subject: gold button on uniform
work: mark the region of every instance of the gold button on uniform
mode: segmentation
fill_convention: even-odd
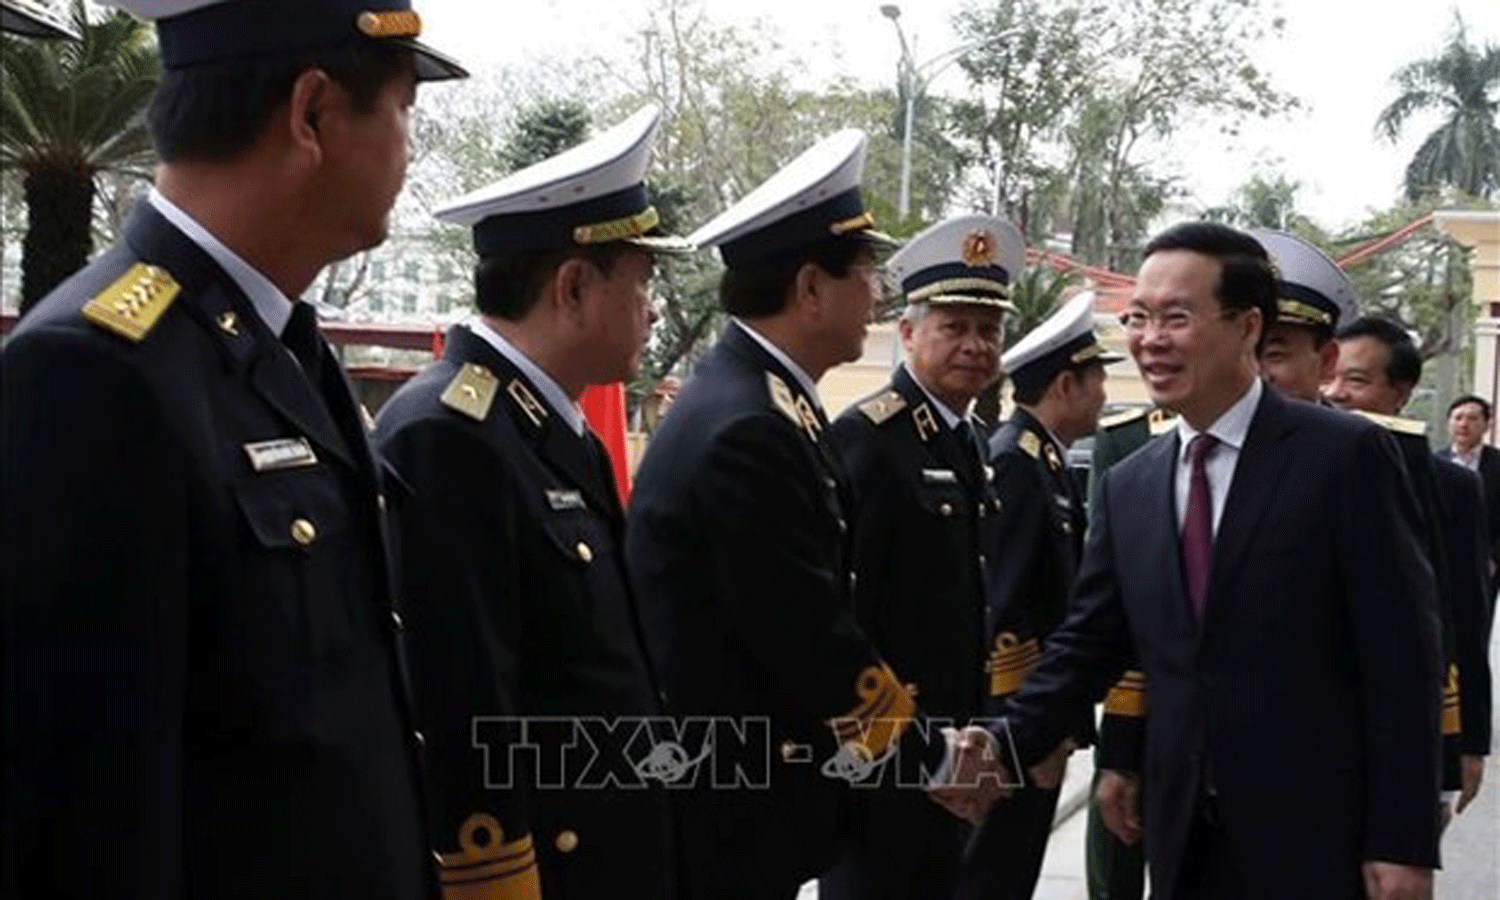
[[[579,541],[576,547],[577,554],[582,561],[589,564],[595,557],[591,548],[585,541]]]
[[[780,746],[780,752],[784,761],[790,763],[796,758],[798,751],[798,745],[793,741],[788,739],[783,741]]]
[[[565,854],[574,852],[579,844],[579,839],[577,834],[571,830],[564,830],[557,835],[555,842],[556,849]]]
[[[390,624],[393,630],[398,633],[404,632],[404,620],[396,609],[391,609],[389,613],[389,618]]]
[[[377,494],[377,507],[382,513],[386,511],[387,505],[386,496],[382,493]]]
[[[426,744],[426,739],[424,734],[419,730],[413,731],[413,739],[418,749],[424,749]]]
[[[290,534],[292,538],[299,546],[306,547],[311,545],[316,538],[316,529],[312,522],[303,518],[297,518],[292,521],[290,528]]]
[[[939,510],[940,514],[946,517],[953,515],[953,506],[949,503],[945,502],[940,505]]]

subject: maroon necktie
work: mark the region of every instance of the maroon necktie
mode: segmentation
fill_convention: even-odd
[[[1190,462],[1190,482],[1186,511],[1182,531],[1182,555],[1188,593],[1195,616],[1201,621],[1207,597],[1212,558],[1213,522],[1211,493],[1205,467],[1207,457],[1219,443],[1218,439],[1206,432],[1193,438],[1188,447]]]

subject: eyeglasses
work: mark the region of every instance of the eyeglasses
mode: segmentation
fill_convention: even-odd
[[[1151,330],[1173,334],[1180,334],[1192,328],[1206,317],[1185,307],[1169,307],[1159,311],[1152,311],[1141,308],[1135,308],[1122,312],[1119,317],[1120,325],[1131,335],[1139,335]],[[1219,310],[1210,318],[1224,320],[1231,318],[1246,310],[1241,309]]]

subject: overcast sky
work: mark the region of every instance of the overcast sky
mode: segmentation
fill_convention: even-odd
[[[1387,207],[1396,195],[1405,163],[1435,119],[1416,122],[1408,138],[1393,146],[1375,138],[1372,125],[1380,109],[1394,96],[1390,76],[1400,64],[1438,51],[1451,26],[1453,8],[1464,14],[1472,42],[1500,43],[1500,3],[1493,0],[1279,0],[1261,0],[1287,19],[1284,36],[1254,49],[1254,57],[1279,88],[1301,97],[1304,108],[1284,118],[1254,125],[1233,142],[1207,130],[1177,139],[1172,148],[1193,204],[1222,204],[1255,167],[1281,169],[1302,183],[1301,206],[1320,224],[1334,229],[1356,223],[1367,210]],[[532,0],[520,4],[495,0],[416,0],[426,23],[426,40],[477,70],[554,57],[575,58],[581,53],[614,54],[647,17],[648,0]],[[869,85],[894,82],[899,48],[891,23],[880,15],[877,0],[704,0],[710,18],[739,25],[763,18],[806,61],[810,88],[843,74]],[[906,0],[901,21],[920,61],[954,46],[948,21],[960,0]],[[950,70],[933,88],[938,92],[961,91],[964,82]]]

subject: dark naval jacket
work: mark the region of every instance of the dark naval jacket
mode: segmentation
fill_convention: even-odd
[[[851,480],[854,508],[853,533],[854,610],[862,627],[929,716],[961,725],[980,713],[984,662],[985,554],[996,546],[992,532],[996,505],[974,423],[964,419],[953,429],[904,365],[885,388],[848,409],[831,425],[830,441]],[[967,826],[918,791],[857,792],[853,827],[855,848],[820,885],[821,896],[858,898],[950,895]]]
[[[593,898],[619,893],[644,899],[672,897],[674,873],[669,809],[661,782],[649,774],[652,729],[665,711],[625,571],[622,509],[603,447],[590,430],[579,436],[513,362],[468,327],[456,326],[448,332],[444,357],[397,392],[380,412],[377,443],[396,475],[391,504],[408,607],[408,634],[419,720],[427,739],[432,828],[445,891],[484,889],[502,897]]]
[[[791,372],[736,322],[705,357],[654,435],[638,473],[627,531],[628,561],[652,651],[658,655],[674,711],[690,720],[713,721],[717,749],[704,758],[698,742],[688,742],[687,754],[705,762],[680,795],[688,898],[788,897],[832,862],[844,824],[846,784],[904,766],[937,768],[943,753],[941,735],[927,733],[908,691],[854,620],[850,554],[851,489],[826,440],[827,419]],[[754,747],[768,749],[770,759],[755,759]]]
[[[343,370],[323,346],[320,393],[235,283],[206,253],[144,202],[125,226],[124,240],[54,291],[25,317],[3,352],[3,620],[3,852],[0,894],[9,897],[184,899],[189,898],[350,897],[415,900],[431,888],[431,859],[423,834],[417,744],[409,722],[398,656],[399,621],[383,547],[380,478]]]

